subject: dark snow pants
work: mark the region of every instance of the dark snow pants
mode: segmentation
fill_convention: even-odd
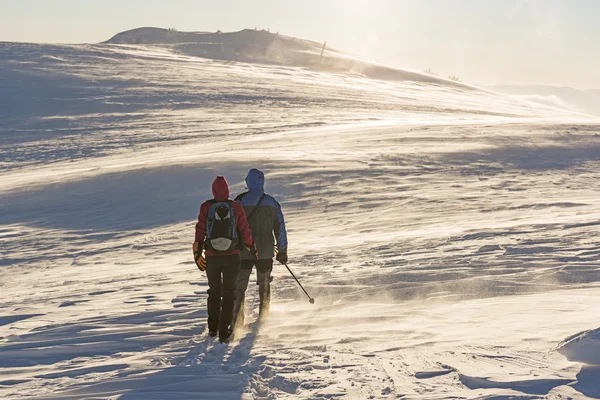
[[[206,272],[209,286],[208,293],[208,326],[210,331],[219,331],[220,336],[226,336],[231,332],[232,328],[233,310],[235,298],[235,290],[237,277],[240,269],[240,257],[237,253],[233,255],[215,256],[209,256],[206,258],[207,264]]]
[[[260,317],[268,314],[270,303],[270,290],[271,274],[273,267],[273,259],[263,259],[259,260],[242,260],[240,272],[237,279],[234,312],[234,327],[242,327],[244,323],[244,310],[245,296],[253,266],[256,265],[257,273],[257,284],[259,287],[259,296],[260,300],[259,313]]]

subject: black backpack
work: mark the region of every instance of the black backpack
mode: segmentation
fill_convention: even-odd
[[[238,237],[235,212],[231,200],[219,201],[213,200],[208,211],[206,235],[206,248],[217,254],[221,254],[230,252],[238,248]]]

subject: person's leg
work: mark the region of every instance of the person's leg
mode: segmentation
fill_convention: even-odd
[[[207,292],[208,294],[208,324],[209,332],[212,336],[216,335],[219,326],[219,322],[221,306],[221,292],[222,288],[221,281],[221,267],[217,257],[207,257],[207,265],[206,272],[209,288]]]
[[[257,283],[259,286],[259,299],[260,297],[259,316],[262,317],[267,316],[269,312],[270,306],[270,284],[272,280],[271,274],[273,267],[273,259],[264,259],[256,261],[257,271]]]
[[[233,314],[233,323],[234,329],[243,328],[245,316],[244,310],[245,298],[245,294],[254,263],[254,260],[241,260],[241,268],[236,281],[235,300]]]
[[[227,256],[227,259],[223,266],[222,299],[222,303],[219,327],[219,336],[221,341],[227,341],[232,333],[232,327],[233,311],[235,296],[236,281],[240,268],[240,258],[238,254],[234,256]]]

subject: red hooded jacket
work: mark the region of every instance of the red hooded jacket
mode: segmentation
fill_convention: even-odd
[[[243,206],[239,202],[230,201],[235,214],[237,228],[239,236],[246,246],[249,247],[253,245],[253,240],[252,235]],[[208,200],[201,205],[195,232],[195,241],[199,243],[199,249],[202,249],[206,235],[206,225],[208,213],[211,203]],[[229,188],[226,179],[222,176],[217,176],[212,186],[214,200],[223,201],[229,199]],[[237,249],[227,253],[221,253],[217,255],[226,255],[239,254],[240,250]],[[206,256],[216,256],[216,254],[206,248]]]

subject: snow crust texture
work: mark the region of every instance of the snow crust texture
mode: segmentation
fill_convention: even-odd
[[[374,80],[357,73],[332,73],[301,68],[203,59],[170,47],[146,45],[91,45],[71,46],[0,43],[0,338],[0,398],[71,399],[331,399],[335,398],[474,399],[600,399],[599,337],[600,283],[600,122],[554,105],[540,104],[470,87],[430,82]],[[284,267],[275,267],[270,318],[258,321],[256,314],[257,290],[251,283],[248,295],[248,326],[231,344],[224,345],[209,339],[206,330],[206,278],[192,264],[193,225],[201,202],[210,197],[210,184],[217,174],[226,176],[235,195],[244,190],[244,179],[250,167],[265,170],[267,191],[281,202],[288,226],[290,266],[316,301],[312,306]]]

